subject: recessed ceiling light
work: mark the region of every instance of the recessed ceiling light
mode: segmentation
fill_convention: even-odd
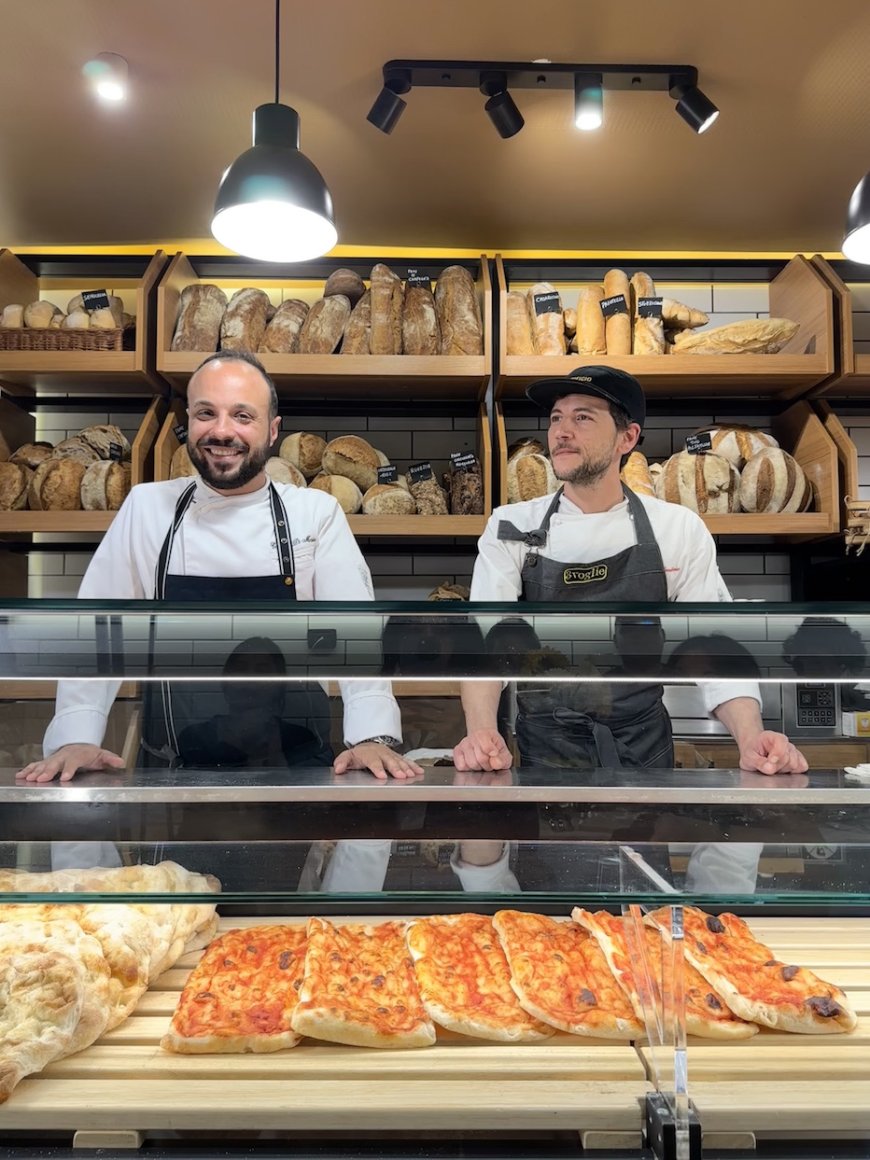
[[[119,103],[125,100],[128,94],[128,63],[122,56],[112,53],[101,53],[83,66],[83,73],[93,93],[101,100],[107,103]]]

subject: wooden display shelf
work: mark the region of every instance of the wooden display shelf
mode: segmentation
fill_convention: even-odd
[[[37,255],[21,260],[10,249],[0,251],[0,308],[11,303],[27,304],[43,298],[54,302],[64,310],[71,296],[86,289],[104,289],[125,299],[125,308],[136,317],[135,347],[133,351],[78,352],[22,352],[0,351],[0,379],[10,391],[29,393],[58,388],[90,395],[147,394],[166,388],[155,368],[152,320],[158,282],[168,259],[165,253],[159,250],[151,257],[129,257],[118,261],[91,256]]]
[[[522,398],[527,386],[536,379],[566,375],[583,363],[615,367],[637,376],[649,398],[750,397],[762,396],[787,400],[803,394],[816,385],[825,382],[835,372],[832,291],[818,270],[802,256],[795,256],[769,285],[770,315],[800,322],[800,327],[794,338],[777,355],[640,355],[618,356],[575,354],[547,356],[507,355],[506,298],[510,285],[500,254],[496,256],[496,288],[499,298],[499,359],[496,381],[496,398]],[[626,267],[630,274],[637,264]]]
[[[811,261],[831,288],[835,303],[835,331],[838,349],[837,372],[813,393],[831,397],[850,397],[863,398],[870,394],[870,354],[855,351],[854,340],[851,290],[828,261],[816,254]]]
[[[292,393],[293,399],[356,400],[360,398],[384,400],[440,399],[483,400],[492,371],[492,297],[488,260],[482,255],[475,273],[484,331],[484,353],[479,356],[463,356],[258,354],[280,394]],[[277,305],[285,298],[298,297],[313,304],[322,294],[323,280],[313,281],[310,271],[278,278],[267,268],[247,262],[244,270],[213,279],[199,277],[198,260],[178,252],[168,266],[159,286],[157,297],[157,368],[165,377],[181,388],[209,352],[172,352],[171,347],[183,288],[199,281],[217,281],[229,296],[240,287],[255,285],[265,290]],[[349,262],[345,263],[366,278],[372,263]]]

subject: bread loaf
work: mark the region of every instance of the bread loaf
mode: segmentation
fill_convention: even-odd
[[[546,456],[539,454],[529,454],[514,459],[507,467],[507,494],[509,503],[519,502],[554,493],[559,486],[550,461]]]
[[[51,456],[53,451],[53,445],[47,442],[23,443],[9,458],[9,462],[19,464],[34,469]]]
[[[573,308],[565,308],[563,311],[563,326],[567,338],[573,337],[576,333],[577,329],[577,310]]]
[[[116,458],[119,453],[121,458],[128,458],[132,450],[128,439],[117,425],[110,424],[106,425],[95,425],[84,428],[80,432],[78,438],[90,447],[103,459]],[[113,448],[119,449],[113,454]]]
[[[667,330],[678,331],[686,329],[692,329],[707,325],[710,317],[704,312],[688,306],[668,297],[662,297],[662,315],[664,326]]]
[[[72,459],[87,466],[102,457],[79,436],[74,436],[55,444],[50,459]]]
[[[807,510],[813,499],[812,489],[801,467],[793,457],[781,449],[769,447],[763,449],[748,459],[741,476],[739,494],[741,505],[746,512],[774,513],[793,513]]]
[[[53,316],[62,312],[53,303],[41,300],[25,306],[23,318],[25,327],[36,329],[44,329],[49,328]]]
[[[227,306],[227,297],[217,285],[194,283],[184,288],[180,297],[179,312],[171,347],[172,351],[211,353],[218,349],[222,319]]]
[[[601,311],[601,301],[604,295],[602,287],[598,286],[582,287],[578,296],[576,333],[571,348],[581,354],[605,355],[606,351],[605,319]]]
[[[352,308],[361,299],[366,289],[363,279],[355,271],[345,268],[340,268],[330,274],[324,286],[323,297],[330,297],[334,295],[341,295],[347,298]]]
[[[415,502],[417,514],[422,515],[448,515],[447,495],[433,476],[431,478],[409,483],[409,491]]]
[[[641,452],[633,451],[629,456],[620,474],[622,480],[630,490],[637,494],[655,497],[656,493],[646,458]]]
[[[535,354],[536,350],[533,339],[531,323],[526,295],[522,293],[512,291],[507,294],[506,301],[506,354],[523,356]]]
[[[170,479],[189,477],[198,474],[190,459],[188,452],[187,444],[185,443],[179,446],[173,454],[171,460],[169,474]]]
[[[624,299],[624,310],[608,315],[605,320],[606,349],[608,355],[623,356],[631,353],[632,328],[631,321],[631,292],[629,279],[622,269],[612,269],[605,275],[603,289],[603,298],[608,299],[620,296]]]
[[[51,329],[64,329],[66,322],[68,316],[61,312],[52,317],[49,327]]]
[[[533,454],[546,454],[546,449],[539,440],[528,437],[513,442],[507,449],[507,458],[509,463],[518,458],[524,455]]]
[[[27,506],[28,490],[33,474],[32,470],[23,464],[8,461],[0,463],[0,511],[9,511],[22,510]]]
[[[632,353],[636,355],[659,355],[665,353],[664,325],[661,317],[641,317],[639,313],[639,299],[655,297],[655,285],[649,275],[643,272],[637,272],[631,279],[630,283],[632,320],[633,324]]]
[[[338,348],[350,315],[350,304],[348,299],[341,294],[319,299],[310,309],[304,321],[299,334],[298,350],[300,354],[331,354]]]
[[[297,467],[288,461],[279,457],[270,457],[265,464],[265,471],[268,477],[274,482],[290,484],[299,488],[306,488],[306,482],[304,477]]]
[[[120,326],[120,321],[110,308],[100,308],[90,312],[90,328],[94,329],[111,330],[116,329]]]
[[[543,355],[559,355],[567,352],[567,348],[563,324],[561,299],[551,283],[537,283],[528,291],[527,302],[535,353]]]
[[[439,353],[440,335],[433,294],[426,286],[405,285],[402,318],[402,348],[404,353],[410,355],[435,355]]]
[[[739,496],[740,476],[734,465],[721,456],[713,454],[694,454],[684,451],[672,456],[666,463],[655,485],[658,498],[690,508],[702,515],[727,514],[739,510]]]
[[[360,437],[351,435],[338,437],[327,444],[322,457],[322,467],[327,473],[341,475],[353,480],[363,492],[377,483],[377,468],[382,465],[379,456],[373,447]]]
[[[367,289],[353,308],[345,329],[341,347],[341,354],[370,354],[371,328],[371,291]]]
[[[19,329],[23,327],[24,310],[24,306],[20,304],[9,304],[5,306],[0,314],[0,327],[10,329]]]
[[[771,354],[776,353],[793,338],[799,328],[799,323],[790,320],[771,318],[767,319],[749,319],[729,324],[706,331],[682,331],[675,336],[673,354],[737,354],[742,353]]]
[[[321,469],[323,453],[327,445],[325,440],[318,435],[306,432],[298,432],[285,437],[280,444],[279,457],[294,465],[308,479],[316,476]]]
[[[265,332],[270,301],[266,293],[256,288],[247,287],[236,291],[230,300],[224,313],[220,329],[220,345],[222,350],[241,350],[254,352],[258,350]]]
[[[708,432],[711,437],[711,451],[726,458],[740,470],[749,459],[763,449],[771,447],[775,448],[779,446],[774,437],[762,431],[743,425],[702,428],[699,433]]]
[[[90,316],[87,311],[81,309],[72,312],[64,317],[60,324],[60,329],[89,329],[91,324]]]
[[[108,460],[101,460],[86,468],[81,483],[81,505],[84,510],[95,511],[115,511],[119,509],[130,490],[131,480],[131,469],[128,463],[121,463]]]
[[[466,601],[470,599],[470,590],[468,586],[458,584],[445,581],[430,592],[426,599],[432,601],[462,600]]]
[[[362,506],[362,493],[358,487],[352,480],[345,477],[321,472],[311,481],[309,486],[314,489],[323,491],[333,496],[347,515],[351,515],[360,511]]]
[[[469,271],[461,266],[453,265],[445,268],[436,282],[435,302],[440,334],[440,344],[439,353],[446,355],[482,355],[484,349],[483,330],[475,283]]]
[[[447,491],[450,514],[457,515],[484,515],[483,479],[479,460],[475,460],[470,470],[457,470],[453,465],[445,476],[445,490]]]
[[[373,355],[387,355],[400,354],[402,350],[402,313],[404,294],[402,282],[392,270],[381,262],[372,267],[370,283],[371,310],[370,350]]]
[[[32,510],[81,510],[81,484],[86,468],[84,463],[71,459],[48,459],[35,470],[29,485],[28,495],[29,505]]]
[[[259,346],[259,351],[265,353],[295,353],[298,349],[300,331],[309,312],[308,304],[298,299],[288,299],[281,303],[268,323]]]
[[[364,514],[371,515],[396,515],[407,516],[416,514],[416,504],[412,494],[395,484],[375,484],[367,489],[362,500],[362,509]]]
[[[104,327],[109,329],[123,326],[123,301],[119,296],[108,295],[109,306],[95,310],[88,311],[85,305],[83,295],[78,293],[68,301],[66,309],[67,315],[80,311],[84,311],[93,315],[104,309],[108,309],[112,316],[112,324]]]

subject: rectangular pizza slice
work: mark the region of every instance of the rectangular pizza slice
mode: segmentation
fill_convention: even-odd
[[[424,1006],[431,1019],[444,1028],[469,1036],[504,1042],[527,1042],[545,1039],[553,1035],[554,1028],[525,1012],[511,987],[510,970],[490,916],[466,913],[431,917],[411,922],[406,936]]]
[[[506,910],[495,913],[493,922],[505,952],[511,971],[511,984],[523,1008],[538,1019],[573,1034],[623,1040],[642,1036],[644,1030],[623,990],[616,980],[596,940],[586,931],[570,921],[558,921],[546,916]]]
[[[382,1048],[399,1048],[427,1046],[435,1043],[435,1029],[424,1008],[405,939],[405,923],[388,921],[375,925],[352,924],[337,926],[313,916],[308,923],[308,946],[299,1003],[293,1014],[292,1025],[297,1032],[315,1038],[352,1045]]]
[[[857,1017],[843,992],[805,968],[780,961],[769,948],[755,938],[745,921],[733,914],[709,915],[697,908],[686,906],[683,910],[685,955],[734,1013],[740,1017],[778,1030],[815,1034],[849,1032],[857,1026]],[[664,907],[648,915],[648,920],[665,930],[670,930],[671,909]]]

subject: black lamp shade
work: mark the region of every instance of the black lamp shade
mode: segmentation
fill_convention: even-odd
[[[312,258],[330,251],[337,240],[331,196],[319,171],[299,149],[299,116],[291,107],[275,103],[258,106],[254,113],[254,145],[237,158],[224,173],[217,195],[211,231],[219,242],[235,252],[267,261],[292,261]]]
[[[677,112],[694,131],[699,134],[705,132],[719,116],[719,110],[700,89],[692,84],[683,88],[676,105]]]
[[[389,135],[395,127],[406,107],[406,102],[388,86],[385,85],[376,99],[367,116],[367,120],[382,132]]]
[[[861,263],[870,263],[870,172],[863,177],[854,190],[848,207],[846,233],[842,246],[842,252],[847,259]]]
[[[500,91],[489,97],[485,104],[485,110],[493,124],[502,138],[507,139],[517,134],[524,127],[524,119],[508,91]]]

